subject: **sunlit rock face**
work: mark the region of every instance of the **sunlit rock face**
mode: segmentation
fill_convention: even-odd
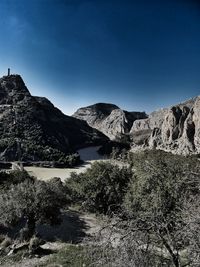
[[[0,79],[0,160],[10,161],[21,160],[39,161],[46,160],[57,160],[74,151],[79,148],[90,145],[98,145],[104,143],[108,138],[101,133],[91,127],[85,122],[65,115],[51,103],[48,99],[40,97],[35,97],[31,95],[20,75],[11,75],[9,76],[5,76]]]
[[[134,121],[141,118],[145,118],[148,116],[143,112],[128,112],[121,109],[117,106],[112,104],[102,103],[97,103],[97,104],[86,107],[81,108],[76,111],[73,115],[73,117],[86,121],[90,126],[95,128],[96,129],[97,129],[106,135],[112,140],[115,140],[121,134],[129,134],[129,133]]]
[[[136,120],[133,124],[131,131],[134,149],[145,148],[153,148],[160,149],[173,152],[174,153],[188,155],[186,154],[200,153],[200,98],[199,96],[180,104],[164,109],[156,111],[150,114],[148,119],[142,120]]]

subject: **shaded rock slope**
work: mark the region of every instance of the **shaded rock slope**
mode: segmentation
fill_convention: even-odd
[[[108,138],[98,131],[92,128],[85,122],[69,116],[65,115],[51,103],[48,99],[41,97],[35,97],[30,94],[22,79],[19,75],[12,75],[8,76],[4,76],[0,80],[0,160],[11,161],[20,159],[26,161],[28,160],[32,161],[57,160],[63,157],[79,148],[89,145],[99,145],[106,141]]]
[[[128,134],[130,131],[132,127],[134,121],[138,119],[142,119],[147,118],[147,115],[143,112],[128,112],[121,109],[117,106],[112,104],[102,103],[98,103],[93,105],[81,108],[76,111],[73,115],[73,117],[86,121],[90,126],[95,128],[96,129],[97,129],[106,135],[112,140],[113,140],[117,139],[119,135],[124,134]]]
[[[200,96],[199,96],[182,103],[174,106],[156,111],[150,114],[148,118],[140,120],[135,121],[130,132],[132,137],[133,143],[133,149],[148,148],[152,149],[154,148],[169,151],[174,153],[187,155],[188,154],[200,153]]]

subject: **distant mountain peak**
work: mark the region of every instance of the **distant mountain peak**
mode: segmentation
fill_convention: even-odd
[[[125,111],[121,109],[117,106],[113,104],[107,103],[96,103],[96,104],[81,108],[76,111],[73,115],[73,117],[83,120],[87,121],[87,122],[90,126],[95,128],[97,129],[106,135],[112,140],[114,140],[121,134],[125,134],[129,133],[134,121],[137,119],[147,118],[147,117],[146,113],[142,112],[131,112]]]
[[[85,110],[92,110],[93,112],[97,112],[99,114],[108,115],[115,109],[119,109],[119,107],[113,104],[107,103],[95,103],[95,104],[84,107],[79,109],[79,112],[84,109]]]
[[[178,104],[174,105],[170,107],[155,111],[150,114],[148,119],[138,120],[134,122],[132,127],[131,132],[133,143],[133,149],[137,150],[141,148],[147,149],[146,148],[160,149],[174,153],[187,155],[188,154],[200,153],[200,96],[197,96]]]
[[[26,101],[30,100],[31,96],[31,95],[24,82],[21,76],[17,74],[12,74],[14,75],[4,76],[1,78],[0,79],[0,104],[17,104],[17,103],[22,101]]]
[[[92,105],[87,106],[86,108],[92,108],[107,109],[116,109],[120,108],[116,105],[111,103],[107,103],[99,102],[100,103],[96,103]]]
[[[43,97],[35,97],[31,95],[20,75],[10,75],[0,78],[0,137],[0,160],[12,161],[18,160],[29,161],[54,161],[65,158],[67,154],[73,152],[77,149],[85,146],[94,145],[98,145],[104,143],[108,138],[101,133],[91,127],[85,122],[63,114],[60,110],[55,107],[49,100]]]

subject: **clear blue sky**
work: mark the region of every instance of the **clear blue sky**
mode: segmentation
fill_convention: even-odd
[[[0,0],[0,75],[5,74],[8,67],[15,73],[21,74],[30,91],[34,95],[46,96],[66,114],[71,114],[79,107],[99,102],[107,102],[114,103],[127,110],[138,110],[150,112],[161,107],[168,106],[200,94],[200,0],[87,0]]]

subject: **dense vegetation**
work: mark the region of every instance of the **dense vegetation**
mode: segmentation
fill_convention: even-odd
[[[61,213],[61,208],[67,204],[66,194],[63,186],[59,178],[54,178],[48,182],[40,181],[29,176],[25,171],[23,172],[16,171],[9,174],[2,172],[0,174],[0,186],[1,184],[0,193],[0,225],[5,227],[15,226],[21,222],[21,227],[17,227],[15,236],[19,238],[29,240],[35,233],[37,223],[45,223],[54,224],[59,223]]]
[[[110,161],[94,163],[85,173],[78,174],[72,173],[70,178],[63,185],[60,180],[55,178],[48,182],[39,181],[32,178],[25,172],[0,173],[0,224],[6,226],[15,225],[24,220],[23,228],[18,229],[18,238],[29,240],[34,235],[37,223],[59,223],[61,209],[67,205],[78,205],[82,210],[104,215],[107,219],[103,229],[106,233],[102,241],[101,235],[87,245],[79,248],[74,246],[64,248],[46,263],[56,263],[66,266],[73,266],[85,264],[93,266],[118,267],[124,266],[137,267],[169,267],[173,266],[178,267],[188,266],[193,267],[200,266],[200,204],[199,200],[200,192],[200,163],[197,157],[186,157],[174,155],[161,151],[146,151],[122,156],[121,161],[115,164]],[[73,257],[76,258],[73,263]]]
[[[113,236],[117,230],[121,231],[120,245],[114,248],[107,244],[106,248],[102,245],[97,247],[99,258],[95,260],[97,266],[199,266],[200,228],[200,206],[199,202],[200,186],[200,166],[199,161],[194,157],[185,157],[174,155],[160,151],[146,151],[135,154],[130,154],[128,158],[131,168],[113,166],[108,163],[96,163],[86,173],[78,175],[73,174],[70,180],[66,182],[66,187],[72,198],[72,202],[84,203],[83,208],[112,216],[114,215],[109,211],[114,211],[115,227],[113,227]],[[113,207],[119,207],[114,210]],[[113,265],[109,265],[111,261]],[[102,248],[102,253],[99,252]]]
[[[70,199],[73,204],[82,204],[82,206],[85,210],[106,214],[110,211],[117,210],[121,207],[124,195],[126,191],[132,174],[131,170],[125,167],[120,168],[109,163],[99,162],[95,162],[90,169],[87,170],[87,172],[79,174],[72,173],[71,179],[67,180],[66,185],[68,196],[70,196]]]

